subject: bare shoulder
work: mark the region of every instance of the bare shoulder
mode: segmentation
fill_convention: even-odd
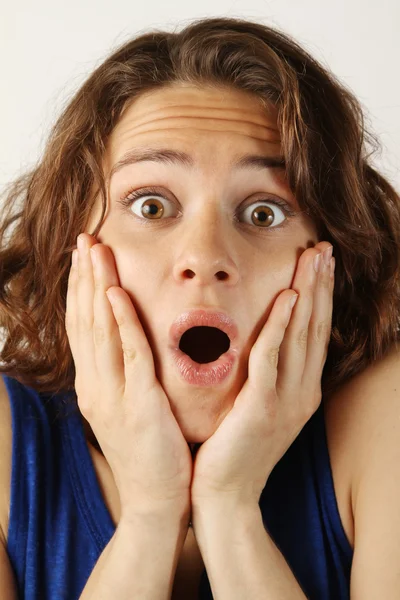
[[[12,426],[11,409],[6,386],[3,377],[0,375],[0,537],[1,541],[5,546],[7,539],[9,517],[11,478],[12,442]]]
[[[342,505],[345,506],[347,493],[352,514],[355,515],[361,477],[368,471],[372,456],[377,456],[378,445],[382,454],[388,453],[389,449],[384,448],[385,439],[390,443],[386,432],[393,427],[395,419],[400,425],[400,345],[394,345],[386,355],[355,376],[325,402],[325,418],[328,442],[335,482],[342,497]],[[386,466],[381,465],[381,470]]]
[[[350,478],[351,501],[354,518],[354,552],[351,569],[350,598],[400,598],[400,547],[398,541],[400,537],[400,429],[400,348],[395,346],[386,356],[355,377],[337,394],[328,401],[327,412],[331,416],[327,421],[335,436],[337,446],[347,462],[346,468]]]

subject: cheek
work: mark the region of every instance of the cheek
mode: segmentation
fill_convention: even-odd
[[[279,256],[270,256],[262,260],[262,268],[255,268],[255,276],[254,278],[255,284],[260,286],[270,294],[274,292],[283,291],[283,289],[290,288],[296,270],[297,260],[293,252],[281,252]]]
[[[120,285],[127,293],[133,305],[146,336],[153,350],[155,341],[153,337],[155,315],[159,312],[159,301],[161,284],[161,280],[155,274],[151,258],[147,253],[139,251],[134,248],[127,249],[114,248],[114,254]]]
[[[145,288],[152,288],[157,285],[158,276],[157,275],[157,267],[159,267],[148,253],[132,248],[128,251],[119,250],[115,249],[114,253],[116,264],[120,279],[121,286],[125,289],[133,291],[145,291]]]
[[[153,307],[160,295],[160,291],[163,287],[163,282],[167,277],[167,265],[155,248],[149,248],[149,244],[137,245],[131,244],[122,246],[119,242],[110,246],[113,250],[116,265],[121,287],[131,295],[131,299],[140,312],[141,309],[148,311],[148,307]]]

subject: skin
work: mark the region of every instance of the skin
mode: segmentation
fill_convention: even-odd
[[[266,321],[278,295],[285,289],[301,290],[292,286],[300,256],[318,243],[316,228],[310,217],[302,212],[286,181],[284,171],[275,169],[251,170],[232,169],[231,163],[243,154],[280,155],[280,139],[275,110],[267,112],[252,95],[236,90],[220,90],[182,84],[149,93],[137,99],[127,108],[110,136],[104,161],[105,175],[128,150],[140,146],[157,146],[191,153],[195,167],[147,162],[128,165],[114,175],[108,185],[108,209],[97,238],[90,237],[89,244],[102,243],[112,251],[121,287],[127,292],[135,307],[152,350],[157,377],[168,397],[172,411],[187,441],[201,443],[210,438],[230,411],[247,378],[250,351]],[[172,322],[185,310],[203,307],[226,311],[236,322],[239,332],[240,356],[234,371],[225,382],[214,387],[196,387],[181,381],[170,355],[168,333]],[[127,209],[117,203],[122,196],[145,186],[157,186],[166,212],[160,220],[146,220],[139,208],[150,196],[139,199]],[[276,219],[268,228],[251,222],[251,204],[254,211],[261,201],[270,203]],[[93,231],[101,214],[100,199],[93,208],[85,232]],[[289,218],[269,194],[287,202],[297,215]],[[300,276],[316,253],[314,248],[300,267]],[[317,250],[329,247],[329,243],[321,243]],[[110,260],[109,254],[103,253],[104,260]],[[241,221],[234,221],[235,213]]]

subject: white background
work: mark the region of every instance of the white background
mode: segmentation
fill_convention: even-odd
[[[179,28],[198,17],[217,16],[248,17],[283,30],[291,35],[353,91],[362,104],[367,124],[382,142],[382,153],[373,159],[374,165],[384,173],[400,193],[400,71],[398,64],[400,57],[400,0],[382,0],[376,3],[363,0],[277,0],[205,0],[195,4],[189,0],[147,0],[143,3],[124,0],[70,0],[66,2],[51,0],[19,0],[15,2],[0,1],[0,121],[1,133],[0,156],[0,192],[6,183],[40,159],[49,129],[69,99],[91,71],[119,44],[152,28],[171,30]]]

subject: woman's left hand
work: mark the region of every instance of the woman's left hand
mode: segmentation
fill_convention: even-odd
[[[276,300],[270,314],[250,352],[248,376],[232,408],[213,435],[200,446],[194,461],[191,491],[192,508],[217,499],[219,503],[227,499],[241,505],[257,504],[271,472],[319,406],[322,398],[321,379],[329,345],[332,323],[334,276],[321,253],[319,273],[315,271],[313,264],[316,255],[332,246],[327,242],[319,242],[315,247],[305,250],[300,258],[292,288],[281,293]],[[294,295],[293,290],[300,294],[294,308],[290,310],[290,301]]]

